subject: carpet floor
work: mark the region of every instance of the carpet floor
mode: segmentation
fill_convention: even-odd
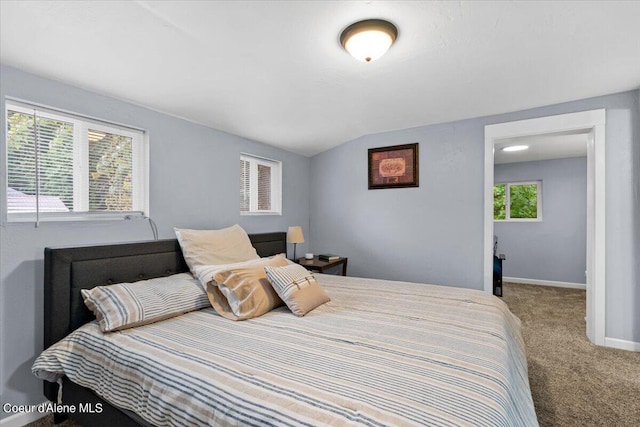
[[[504,299],[513,313],[521,319],[527,355],[530,385],[538,419],[541,427],[597,426],[640,427],[640,353],[595,346],[586,338],[585,330],[586,292],[582,290],[504,283]]]
[[[640,353],[594,346],[586,337],[584,320],[586,304],[585,291],[579,290],[528,285],[504,283],[504,299],[511,311],[521,319],[527,354],[530,384],[538,418],[541,427],[640,427]],[[29,427],[53,427],[53,417],[49,416],[29,425]],[[68,420],[58,426],[75,427],[80,425]]]

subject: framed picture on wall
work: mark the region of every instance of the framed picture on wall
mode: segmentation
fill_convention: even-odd
[[[419,187],[418,152],[418,143],[408,144],[384,147],[374,148],[368,150],[368,189],[377,189],[415,187]]]

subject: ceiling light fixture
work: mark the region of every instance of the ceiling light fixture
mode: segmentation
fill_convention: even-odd
[[[355,58],[363,62],[370,62],[379,58],[386,53],[386,52],[396,40],[398,32],[396,26],[387,21],[378,19],[370,19],[357,22],[350,25],[341,33],[340,42],[344,49]]]
[[[509,152],[513,152],[526,150],[530,147],[527,145],[513,145],[515,146],[511,146],[502,148],[502,151]]]

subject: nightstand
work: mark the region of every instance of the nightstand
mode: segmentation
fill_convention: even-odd
[[[339,259],[331,261],[324,261],[319,259],[317,255],[313,259],[309,260],[305,258],[300,258],[295,261],[306,269],[316,271],[323,274],[325,270],[330,269],[334,267],[342,265],[342,276],[346,276],[347,272],[347,264],[348,258],[339,257]]]

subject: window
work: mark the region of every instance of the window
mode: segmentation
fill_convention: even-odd
[[[147,199],[146,158],[143,132],[46,108],[38,107],[7,99],[6,104],[7,134],[7,189],[7,219],[11,221],[32,220],[53,220],[99,218],[124,218],[124,214],[145,213]]]
[[[541,196],[541,181],[536,181],[532,182],[506,183],[494,184],[494,221],[542,221]]]
[[[282,191],[281,178],[281,162],[258,157],[246,154],[242,154],[240,158],[240,215],[270,214],[281,214],[281,208],[282,202],[281,195]]]

